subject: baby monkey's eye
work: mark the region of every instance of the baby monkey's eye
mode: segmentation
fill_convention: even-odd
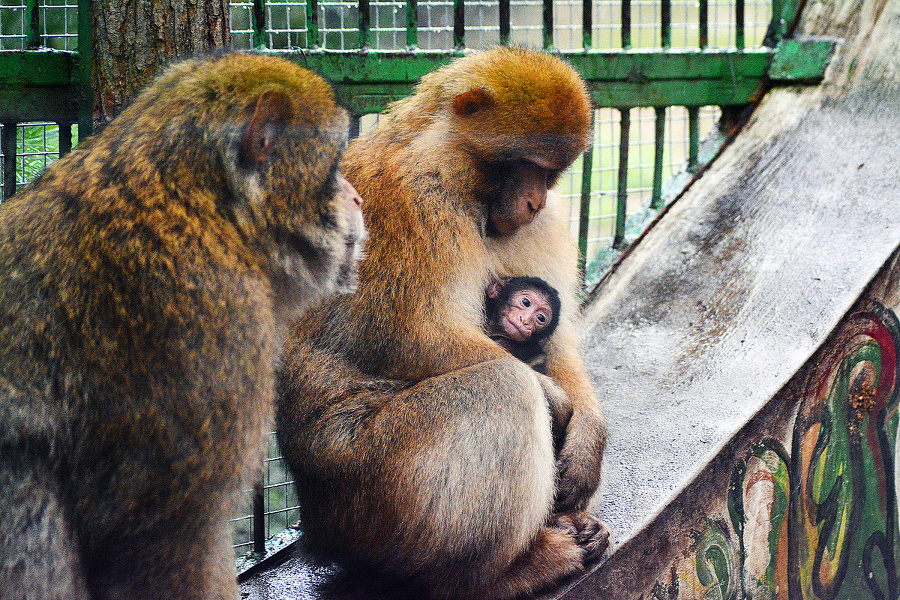
[[[537,321],[541,324],[545,324],[547,320],[547,316],[540,312],[537,316]]]
[[[525,308],[530,307],[531,303],[531,302],[527,297],[523,297],[522,299],[522,303]]]

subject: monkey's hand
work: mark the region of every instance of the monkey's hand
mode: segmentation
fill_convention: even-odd
[[[555,514],[551,518],[550,525],[564,530],[572,535],[576,542],[584,551],[583,563],[590,562],[604,555],[610,547],[610,532],[606,525],[595,516],[585,511],[573,511],[566,513]]]
[[[592,411],[586,406],[573,412],[563,435],[562,445],[557,457],[557,486],[555,510],[559,512],[567,512],[573,510],[584,510],[599,484],[603,449],[605,445],[606,427],[600,410]]]

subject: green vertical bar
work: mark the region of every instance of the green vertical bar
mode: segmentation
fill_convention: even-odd
[[[622,47],[624,50],[628,50],[632,48],[631,31],[631,4],[630,0],[622,0],[621,5],[621,27]]]
[[[592,46],[592,16],[593,0],[583,0],[583,49],[590,49]]]
[[[666,107],[655,107],[655,143],[654,174],[653,187],[650,206],[653,210],[658,210],[662,208],[662,190],[663,168],[664,143],[666,112]]]
[[[774,47],[784,38],[792,27],[796,19],[799,8],[803,4],[803,0],[772,0],[772,19],[767,30],[763,44],[769,47]]]
[[[255,484],[253,489],[252,516],[253,552],[264,557],[266,550],[265,545],[266,538],[265,523],[265,510],[264,483],[260,481]]]
[[[708,45],[708,0],[699,0],[699,47],[704,50]]]
[[[672,23],[671,0],[661,0],[661,33],[662,47],[665,49],[671,49],[671,27]]]
[[[543,49],[549,49],[553,47],[554,37],[554,27],[553,0],[543,0],[543,6],[542,19],[543,23],[542,27],[543,33]]]
[[[627,189],[630,122],[630,108],[620,109],[620,135],[618,181],[617,208],[613,247],[617,249],[625,248],[625,228],[627,201],[628,194]]]
[[[697,170],[699,163],[699,107],[687,107],[688,113],[689,135],[689,143],[688,172],[694,172]]]
[[[417,12],[417,0],[407,0],[406,13],[406,44],[409,49],[414,49],[418,47],[418,38],[417,25],[418,21]]]
[[[25,21],[25,25],[27,29],[26,47],[30,49],[35,49],[42,46],[41,34],[40,13],[38,6],[38,0],[26,0]]]
[[[465,9],[464,0],[454,0],[454,47],[457,49],[461,49],[465,47]]]
[[[61,157],[71,151],[72,147],[72,125],[67,123],[58,125],[59,143],[59,156]]]
[[[736,0],[735,10],[736,28],[736,46],[738,50],[743,50],[745,46],[745,5],[744,0]]]
[[[359,24],[359,49],[367,49],[371,47],[371,23],[370,0],[358,0]]]
[[[579,217],[578,242],[579,253],[578,264],[579,272],[582,280],[584,280],[588,241],[590,210],[592,176],[594,140],[592,135],[591,144],[583,155],[581,190]],[[592,111],[592,132],[593,130],[593,124],[595,111]]]
[[[13,122],[3,122],[0,134],[0,151],[3,155],[3,184],[4,182],[3,197],[4,200],[10,198],[16,191],[17,137],[17,124]]]
[[[253,48],[258,49],[265,49],[265,38],[266,22],[265,17],[266,13],[265,6],[265,0],[253,0],[252,11],[252,24],[253,28],[252,41]]]
[[[499,0],[498,4],[499,36],[499,41],[501,45],[508,46],[510,41],[511,26],[510,7],[510,0]]]
[[[318,21],[318,0],[307,0],[307,48],[312,49],[318,48],[320,44]]]
[[[77,82],[79,89],[78,97],[79,109],[78,134],[79,142],[85,139],[93,132],[93,109],[94,97],[92,85],[92,60],[93,54],[92,47],[91,0],[77,0],[78,11],[77,48],[78,55],[77,64]]]
[[[771,20],[763,43],[767,46],[774,47],[784,34],[784,26],[782,16],[783,12],[784,0],[772,0],[771,5]]]

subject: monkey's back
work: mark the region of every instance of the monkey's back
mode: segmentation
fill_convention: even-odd
[[[178,217],[176,207],[166,216],[115,205],[126,202],[127,190],[102,191],[99,198],[79,192],[71,177],[97,156],[89,149],[64,160],[35,185],[0,208],[0,339],[0,379],[22,392],[23,409],[0,417],[0,431],[29,431],[16,442],[26,455],[54,441],[44,459],[58,473],[76,502],[108,502],[88,529],[100,533],[114,525],[119,534],[153,527],[143,507],[140,514],[128,514],[139,498],[152,499],[163,513],[183,512],[186,516],[220,486],[223,472],[232,474],[234,488],[242,477],[248,454],[256,457],[261,433],[268,422],[271,391],[260,382],[270,381],[274,346],[267,294],[257,272],[217,259],[223,248],[189,232],[191,219]],[[159,481],[169,482],[181,492],[176,498],[160,492]]]
[[[0,391],[0,441],[3,453],[40,464],[55,476],[74,506],[92,506],[76,516],[81,543],[94,551],[115,540],[166,536],[159,523],[173,517],[186,523],[209,512],[205,503],[225,503],[256,466],[263,434],[271,422],[271,380],[276,346],[269,285],[232,223],[201,197],[206,191],[190,179],[207,174],[160,152],[160,143],[149,144],[121,133],[135,125],[133,110],[109,129],[51,166],[44,175],[0,207]],[[184,129],[170,132],[200,146],[199,133]],[[198,518],[197,531],[210,525]]]

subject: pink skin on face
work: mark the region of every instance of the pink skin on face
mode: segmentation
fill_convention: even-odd
[[[510,299],[510,305],[502,315],[501,324],[507,336],[513,341],[522,342],[530,338],[534,333],[543,329],[551,322],[552,310],[548,301],[543,295],[532,290],[522,290],[513,294]]]

